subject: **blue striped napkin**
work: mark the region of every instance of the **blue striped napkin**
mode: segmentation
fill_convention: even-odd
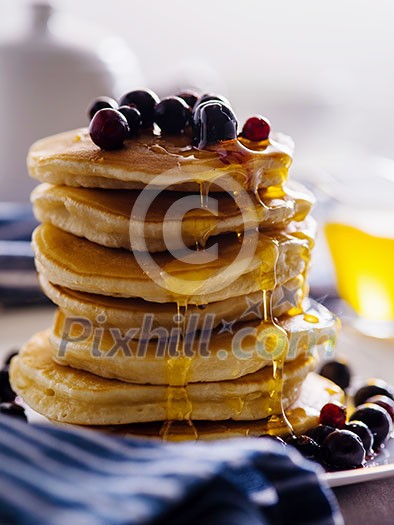
[[[205,443],[164,443],[152,440],[130,439],[108,436],[95,431],[25,424],[23,421],[0,415],[0,524],[81,525],[133,525],[137,524],[206,525],[336,525],[343,523],[333,494],[319,479],[320,468],[302,458],[298,452],[269,439],[234,439]]]

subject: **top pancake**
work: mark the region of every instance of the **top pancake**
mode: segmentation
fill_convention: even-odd
[[[126,141],[125,146],[119,151],[103,151],[93,143],[86,128],[66,132],[39,140],[30,149],[27,161],[30,175],[42,182],[77,187],[123,189],[142,189],[148,185],[153,188],[163,188],[184,191],[200,191],[202,185],[209,185],[209,191],[237,191],[241,188],[252,191],[262,188],[281,185],[286,179],[292,158],[293,144],[290,138],[281,134],[275,134],[267,141],[255,143],[242,139],[222,142],[208,149],[198,150],[191,146],[191,137],[187,134],[176,136],[158,136],[153,133],[145,134],[140,137]]]

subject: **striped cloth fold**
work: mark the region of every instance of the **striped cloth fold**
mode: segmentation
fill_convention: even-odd
[[[0,524],[81,525],[140,525],[145,524],[198,525],[288,525],[338,525],[343,523],[333,494],[319,479],[320,468],[302,458],[296,450],[285,448],[274,440],[253,438],[191,443],[167,443],[151,440],[119,438],[88,430],[73,429],[46,425],[30,425],[8,416],[0,416]]]

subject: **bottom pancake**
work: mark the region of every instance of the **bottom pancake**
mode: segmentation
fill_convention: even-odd
[[[193,429],[185,422],[174,422],[168,426],[163,437],[163,422],[141,424],[123,425],[104,427],[92,427],[96,429],[103,430],[112,434],[134,437],[164,438],[169,441],[182,441],[198,439],[207,440],[242,437],[259,437],[266,434],[279,436],[284,438],[292,434],[289,427],[279,416],[255,421],[203,421],[193,422]],[[327,379],[311,371],[306,378],[301,388],[299,397],[286,411],[286,416],[292,427],[294,433],[298,435],[303,434],[318,424],[320,411],[324,404],[335,401],[343,403],[345,399],[344,393],[338,386]]]
[[[34,336],[22,349],[18,356],[13,359],[10,366],[10,381],[15,392],[23,397],[26,403],[39,413],[53,420],[83,425],[113,425],[159,421],[170,419],[215,420],[219,421],[228,419],[248,421],[263,419],[272,414],[279,414],[281,409],[279,395],[272,395],[279,387],[273,376],[272,367],[267,367],[257,372],[232,381],[225,381],[189,384],[185,387],[168,387],[161,385],[138,385],[100,377],[87,372],[74,369],[55,363],[52,358],[53,350],[49,341],[49,332],[43,332]],[[310,355],[300,357],[287,364],[284,371],[283,406],[287,409],[299,396],[301,386],[307,375],[315,366],[316,359]]]

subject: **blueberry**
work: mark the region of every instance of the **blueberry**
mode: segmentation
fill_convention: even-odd
[[[95,114],[101,109],[108,108],[112,109],[116,109],[118,108],[118,104],[117,103],[113,98],[105,96],[101,96],[96,98],[89,104],[89,105],[87,109],[87,113],[90,119],[92,119]]]
[[[190,108],[193,108],[199,97],[199,94],[194,91],[190,90],[186,90],[176,94],[176,96],[182,99],[187,103]]]
[[[232,110],[227,106],[219,102],[211,101],[200,105],[194,113],[192,125],[193,131],[193,145],[199,149],[203,149],[208,145],[217,143],[221,141],[237,139],[237,120]]]
[[[120,106],[127,105],[135,107],[140,111],[142,118],[142,128],[148,128],[152,127],[154,120],[154,109],[157,103],[159,103],[159,97],[153,91],[149,90],[137,90],[126,93],[120,99],[119,104]]]
[[[354,433],[347,430],[335,430],[326,437],[321,447],[321,454],[322,458],[327,465],[331,467],[340,469],[355,468],[363,466],[365,462],[365,450],[362,442],[359,436]]]
[[[366,402],[374,403],[378,405],[387,410],[393,422],[394,422],[394,401],[388,397],[383,395],[377,395],[375,396],[370,397],[372,398],[368,398]]]
[[[343,428],[346,422],[347,415],[347,411],[345,406],[338,402],[334,402],[325,404],[322,408],[320,414],[319,420],[320,424],[327,425],[331,426],[335,428]]]
[[[367,383],[357,390],[354,396],[354,402],[355,406],[365,403],[367,399],[375,395],[383,395],[388,397],[394,400],[394,391],[393,387],[384,381],[379,379],[372,378],[367,381]]]
[[[341,360],[332,360],[326,362],[321,368],[319,373],[320,375],[329,379],[339,386],[344,390],[348,388],[350,384],[351,378],[351,371],[348,365],[345,361]]]
[[[124,140],[129,136],[129,128],[126,117],[118,111],[113,109],[100,109],[94,116],[90,124],[89,129],[90,136],[93,142],[103,150],[114,150],[119,149],[123,146]]]
[[[27,418],[23,407],[13,402],[3,402],[1,403],[0,404],[0,414],[19,418],[24,420],[27,421]]]
[[[329,434],[335,430],[335,428],[331,426],[327,425],[319,424],[319,425],[313,428],[307,432],[307,435],[313,439],[318,445],[322,445],[325,439]]]
[[[186,127],[190,122],[191,114],[190,108],[186,102],[181,98],[173,96],[175,97],[168,97],[163,99],[155,106],[154,115],[154,120],[160,128],[163,133],[176,134],[183,132]]]
[[[310,436],[304,435],[298,436],[293,436],[287,440],[287,443],[295,448],[305,457],[309,459],[315,459],[318,457],[320,450],[319,444],[314,441]]]
[[[355,420],[364,422],[368,426],[374,437],[373,447],[375,451],[379,450],[382,444],[387,440],[391,433],[392,429],[392,421],[388,412],[380,406],[372,403],[366,403],[359,406],[351,416],[350,421],[354,421]]]
[[[352,432],[359,436],[362,442],[367,455],[368,456],[373,456],[373,444],[374,438],[372,433],[366,424],[361,421],[353,420],[345,425],[344,429]]]
[[[134,136],[138,134],[141,128],[142,124],[142,119],[141,114],[137,108],[125,105],[119,107],[118,111],[124,115],[127,121],[129,128],[129,135],[130,137]]]
[[[193,107],[193,113],[197,108],[197,107],[206,102],[211,101],[220,102],[227,106],[227,107],[231,107],[231,105],[228,100],[224,97],[223,96],[212,93],[206,93],[201,96],[195,103]]]
[[[10,385],[9,378],[9,368],[7,364],[3,369],[0,370],[0,402],[7,402],[14,401],[16,395],[13,391]]]

